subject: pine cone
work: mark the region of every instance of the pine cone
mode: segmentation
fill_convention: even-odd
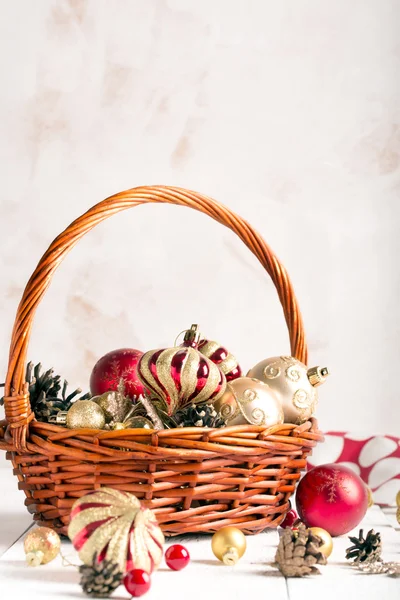
[[[83,391],[79,388],[67,396],[67,388],[68,384],[65,380],[61,389],[61,376],[55,375],[53,369],[49,369],[47,372],[41,373],[42,366],[39,362],[35,367],[31,361],[27,366],[26,373],[26,380],[29,384],[30,404],[37,420],[43,422],[49,422],[50,417],[57,414],[60,411],[67,411],[71,406],[74,399]],[[89,398],[90,394],[86,394],[79,399],[82,400]],[[61,390],[61,398],[58,396]]]
[[[276,554],[275,559],[279,569],[285,577],[302,577],[310,574],[319,572],[315,565],[325,565],[327,561],[325,555],[318,550],[323,543],[321,539],[306,528],[304,524],[300,524],[297,530],[285,529],[282,533]]]
[[[354,564],[375,562],[380,560],[382,550],[380,533],[375,533],[374,530],[370,530],[364,540],[362,528],[360,529],[358,537],[349,537],[350,542],[354,545],[346,549],[346,559],[352,560]]]
[[[212,404],[197,405],[193,404],[177,412],[175,416],[176,426],[181,427],[202,427],[217,428],[225,426],[225,421],[219,416]]]
[[[108,597],[121,583],[123,575],[119,570],[119,566],[111,561],[105,560],[99,563],[96,554],[93,559],[92,566],[80,565],[79,570],[81,577],[80,584],[85,594],[92,597]]]

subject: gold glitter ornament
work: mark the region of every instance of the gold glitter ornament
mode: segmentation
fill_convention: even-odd
[[[400,507],[398,507],[396,513],[397,522],[400,524]]]
[[[142,569],[150,573],[159,566],[163,555],[164,536],[157,522],[154,514],[150,509],[146,509],[134,495],[109,488],[102,488],[98,491],[87,495],[77,500],[72,507],[70,524],[68,530],[68,535],[83,563],[89,566],[93,564],[93,558],[97,553],[99,561],[105,559],[119,565],[120,572],[125,573],[134,569]]]
[[[134,416],[129,418],[122,422],[118,422],[114,424],[113,429],[116,430],[135,428],[154,429],[154,425],[150,420],[143,416]]]
[[[238,561],[245,553],[247,544],[245,536],[241,530],[232,526],[226,526],[217,531],[213,536],[211,542],[213,552],[217,559],[229,566],[235,565]]]
[[[324,554],[327,559],[331,555],[333,548],[333,541],[331,536],[328,531],[322,528],[318,527],[310,527],[309,529],[313,534],[317,536],[322,540],[322,544],[319,546],[318,550]]]
[[[269,385],[277,396],[283,408],[284,414],[284,422],[289,423],[300,424],[306,421],[314,414],[318,401],[318,394],[316,388],[324,382],[329,373],[328,369],[319,367],[308,368],[302,363],[293,357],[289,356],[281,356],[266,359],[257,364],[248,372],[247,376],[258,379]]]
[[[28,533],[24,540],[24,550],[26,555],[26,559],[29,566],[38,566],[42,564],[46,564],[53,560],[59,554],[61,543],[59,535],[54,531],[46,527],[36,527]]]
[[[101,395],[92,397],[91,400],[100,406],[104,413],[106,423],[110,423],[111,421],[118,422],[122,422],[128,413],[132,408],[132,400],[122,394],[118,391],[110,391]]]
[[[73,429],[103,429],[105,425],[105,417],[103,409],[97,404],[91,400],[76,401],[68,411],[66,415],[66,419],[65,423],[68,428]]]
[[[396,503],[399,508],[400,508],[400,490],[399,490],[396,496]]]
[[[240,377],[227,384],[227,387],[223,397],[214,404],[215,409],[221,418],[225,421],[227,426],[245,424],[262,425],[268,427],[279,423],[283,423],[284,417],[282,407],[274,391],[266,384],[254,378],[244,377]]]

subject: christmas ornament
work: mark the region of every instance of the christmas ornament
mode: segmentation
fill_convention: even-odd
[[[123,581],[125,587],[128,593],[133,597],[139,597],[147,593],[151,585],[151,581],[150,576],[145,570],[141,569],[135,569],[127,573]]]
[[[173,348],[154,350],[145,353],[140,360],[138,366],[138,375],[143,385],[150,391],[153,401],[160,403],[163,410],[170,416],[189,404],[200,404],[209,401],[215,402],[225,392],[226,382],[225,376],[217,366],[195,349],[188,347],[173,347]]]
[[[325,565],[327,561],[326,556],[322,553],[321,548],[323,544],[322,540],[302,524],[300,524],[297,530],[285,529],[281,536],[275,557],[275,561],[279,569],[285,577],[302,577],[310,574],[319,572],[316,565]]]
[[[120,572],[125,573],[135,568],[150,572],[158,567],[162,559],[164,538],[152,511],[143,507],[138,499],[131,494],[108,488],[101,488],[100,490],[79,498],[72,507],[70,524],[68,530],[68,535],[79,554],[80,559],[88,566],[93,565],[93,559],[96,553],[100,562],[105,559],[118,564]]]
[[[298,485],[296,496],[296,504],[300,519],[308,526],[314,526],[321,527],[329,532],[333,537],[344,534],[356,527],[365,515],[368,504],[368,496],[365,484],[351,469],[341,465],[328,464],[316,467],[307,472]]]
[[[400,509],[400,489],[397,493],[396,497],[396,501],[397,507],[399,507]]]
[[[166,550],[165,555],[165,560],[168,567],[173,570],[177,571],[181,570],[187,566],[190,560],[190,556],[188,550],[183,546],[179,544],[176,544],[171,546]]]
[[[215,408],[218,412],[221,418],[225,421],[227,426],[245,424],[262,425],[268,427],[279,423],[283,423],[284,417],[282,407],[278,398],[273,390],[266,384],[254,378],[245,377],[241,377],[230,382],[227,386],[226,390],[221,399],[215,402]]]
[[[231,526],[227,526],[218,530],[213,536],[211,542],[213,552],[217,559],[230,566],[235,565],[238,561],[245,553],[247,544],[245,536],[241,530]]]
[[[371,489],[367,486],[368,504],[368,508],[372,507],[374,505],[374,501]]]
[[[67,395],[67,390],[68,384],[65,380],[61,388],[61,377],[58,375],[54,375],[54,370],[50,369],[42,373],[42,366],[39,362],[35,367],[32,362],[29,362],[26,369],[26,381],[29,385],[29,398],[31,407],[35,414],[37,420],[43,422],[49,422],[53,418],[61,411],[68,411],[76,397],[83,391],[79,388]],[[79,399],[82,400],[86,399],[91,396],[86,394]]]
[[[131,399],[125,396],[119,391],[112,391],[110,392],[106,392],[99,396],[94,396],[91,400],[100,406],[104,413],[106,423],[115,422],[123,422],[132,407],[132,403]]]
[[[179,411],[175,415],[175,422],[177,427],[202,427],[217,428],[225,426],[225,422],[217,412],[212,404],[206,404],[197,406],[193,404]]]
[[[154,429],[154,425],[150,420],[143,416],[138,415],[126,419],[122,422],[118,422],[113,425],[114,430],[137,428],[150,429]]]
[[[284,422],[300,424],[308,420],[314,413],[318,400],[316,387],[324,382],[329,373],[327,368],[316,367],[308,369],[303,363],[290,356],[283,356],[266,359],[255,365],[246,376],[258,379],[269,385],[282,405],[284,413]]]
[[[26,556],[26,560],[29,566],[37,566],[51,562],[59,553],[61,544],[59,535],[54,531],[46,527],[36,527],[28,533],[24,540],[24,549]]]
[[[109,597],[114,590],[121,584],[123,575],[120,570],[119,565],[108,560],[105,559],[99,563],[97,555],[93,556],[92,566],[82,565],[78,568],[81,575],[80,585],[85,594],[91,597]]]
[[[319,547],[320,552],[322,552],[327,559],[331,555],[333,548],[333,541],[331,535],[325,530],[319,527],[312,527],[308,529],[313,533],[313,534],[321,539],[323,543]]]
[[[286,514],[285,518],[280,524],[281,527],[285,529],[288,528],[292,528],[295,523],[296,523],[298,519],[298,515],[294,509],[290,509]]]
[[[398,507],[396,513],[397,522],[400,524],[400,507]]]
[[[55,424],[64,425],[70,429],[103,429],[105,425],[105,416],[103,411],[100,406],[91,400],[76,401],[67,412],[59,412],[55,417]],[[50,422],[54,422],[52,418]]]
[[[143,353],[135,349],[124,348],[110,352],[99,359],[92,371],[90,379],[90,387],[92,395],[97,396],[109,391],[117,391],[121,378],[124,383],[126,395],[134,399],[145,391],[142,384],[138,378],[137,371],[137,365]]]
[[[363,529],[360,529],[358,537],[349,537],[349,539],[353,545],[346,549],[346,559],[351,561],[355,564],[367,562],[373,562],[380,561],[382,550],[380,532],[375,533],[373,529],[368,532],[365,539],[363,535]]]

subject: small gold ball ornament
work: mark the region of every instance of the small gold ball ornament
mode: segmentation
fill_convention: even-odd
[[[399,490],[396,496],[396,503],[399,508],[400,506],[400,490]]]
[[[374,505],[374,501],[371,489],[367,486],[368,502],[368,508],[372,507]]]
[[[329,374],[328,369],[319,367],[308,368],[302,363],[293,357],[289,356],[280,356],[266,359],[257,364],[248,372],[247,376],[258,379],[269,385],[275,393],[280,401],[284,412],[284,422],[289,423],[300,424],[308,420],[313,414],[318,402],[317,386],[321,385]]]
[[[139,416],[134,416],[129,418],[122,422],[118,422],[114,424],[113,429],[118,430],[134,428],[147,429],[154,429],[154,424],[147,418],[143,416],[137,415]]]
[[[24,550],[26,555],[26,559],[29,566],[38,566],[42,564],[46,564],[53,560],[59,554],[61,543],[59,535],[54,531],[46,527],[37,527],[28,533],[24,541]]]
[[[211,542],[213,552],[217,559],[229,566],[235,565],[238,561],[245,553],[247,544],[245,536],[241,530],[232,526],[226,526],[217,531],[213,536]]]
[[[103,429],[105,425],[105,417],[103,409],[96,403],[90,400],[84,400],[82,401],[76,401],[67,412],[66,419],[66,426],[71,429],[80,429],[84,428],[93,429]]]
[[[322,528],[318,527],[312,527],[308,529],[313,533],[313,534],[317,536],[322,540],[323,544],[319,546],[319,550],[327,559],[331,555],[333,548],[333,541],[331,536],[328,531]]]
[[[226,390],[221,399],[214,403],[215,409],[228,426],[244,424],[262,425],[268,427],[279,423],[283,423],[284,417],[282,407],[276,394],[268,385],[257,379],[248,377],[240,377],[227,384]]]

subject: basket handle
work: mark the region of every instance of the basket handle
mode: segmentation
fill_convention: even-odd
[[[125,209],[147,203],[167,203],[189,207],[204,213],[234,231],[258,259],[270,276],[277,290],[283,309],[290,336],[291,354],[303,362],[307,362],[307,352],[302,319],[290,280],[286,271],[272,251],[260,236],[248,223],[226,207],[199,193],[179,188],[162,186],[142,186],[118,193],[97,204],[76,220],[55,239],[43,256],[27,284],[17,311],[11,340],[8,369],[5,387],[5,410],[9,433],[17,450],[26,450],[26,439],[29,422],[35,417],[30,407],[28,387],[25,382],[25,370],[27,350],[35,311],[50,284],[53,274],[66,255],[85,234],[108,217]]]

